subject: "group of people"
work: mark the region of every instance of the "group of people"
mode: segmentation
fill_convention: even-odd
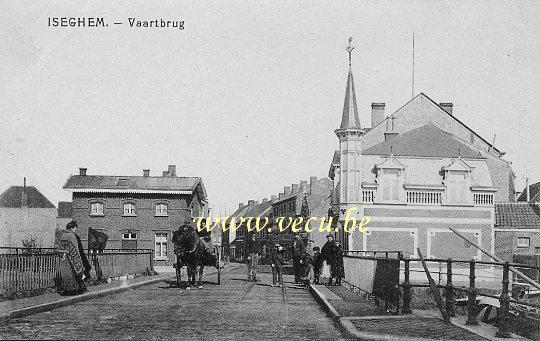
[[[341,285],[341,281],[344,277],[343,256],[343,249],[338,240],[335,240],[334,236],[330,234],[327,237],[327,241],[322,248],[312,246],[313,241],[308,241],[302,240],[301,236],[297,234],[290,248],[295,279],[295,283],[310,285],[308,283],[321,284],[321,277],[329,278],[328,285]],[[261,244],[256,238],[255,234],[250,234],[246,242],[245,252],[248,270],[248,281],[260,281],[257,277],[257,271],[260,254],[262,250]],[[270,263],[272,270],[273,281],[272,286],[283,286],[283,280],[282,276],[286,250],[284,246],[277,243],[270,246]]]

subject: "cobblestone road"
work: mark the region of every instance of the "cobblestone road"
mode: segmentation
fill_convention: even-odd
[[[336,340],[342,337],[331,321],[322,311],[306,289],[291,283],[290,277],[286,276],[286,289],[270,287],[271,275],[265,274],[261,275],[262,281],[255,285],[246,281],[244,267],[230,271],[223,276],[221,285],[205,284],[204,289],[188,290],[174,287],[164,282],[97,299],[44,313],[13,320],[0,326],[0,338],[9,339],[190,339],[206,340],[227,339],[277,339],[310,340],[319,339]],[[205,280],[216,281],[216,275],[210,275]]]

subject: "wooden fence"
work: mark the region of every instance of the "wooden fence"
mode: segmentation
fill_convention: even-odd
[[[0,297],[9,297],[18,293],[36,291],[55,287],[55,280],[59,267],[62,255],[54,249],[40,249],[6,248],[0,247]],[[148,273],[153,272],[153,250],[105,250],[99,254],[88,254],[89,261],[92,265],[92,275],[94,279],[104,279],[129,275]]]

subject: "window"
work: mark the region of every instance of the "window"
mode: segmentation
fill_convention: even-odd
[[[98,202],[94,202],[92,203],[91,204],[91,215],[104,215],[103,207],[103,203]]]
[[[518,237],[517,240],[517,247],[529,247],[530,245],[530,238],[528,237]]]
[[[135,210],[135,204],[131,203],[125,203],[123,206],[123,215],[128,216],[132,216],[136,215]]]
[[[167,256],[167,234],[165,233],[156,233],[155,236],[155,259],[159,259],[164,260],[168,259]]]
[[[382,190],[382,198],[383,202],[400,202],[400,195],[401,189],[400,184],[399,173],[394,170],[384,170],[384,174],[381,174]]]
[[[167,216],[168,214],[168,209],[167,204],[156,204],[155,211],[155,215],[158,216]]]
[[[460,175],[454,174],[456,175],[450,175],[447,183],[448,199],[448,203],[453,204],[462,204],[467,203],[467,193],[468,189],[467,182],[465,175],[461,174]]]
[[[131,250],[137,249],[137,233],[123,233],[122,236],[122,249],[126,249]]]
[[[535,247],[535,252],[536,254],[540,254],[540,247]]]

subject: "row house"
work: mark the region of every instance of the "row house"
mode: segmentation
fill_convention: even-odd
[[[171,265],[175,259],[171,244],[172,232],[177,230],[180,226],[196,217],[206,217],[208,213],[208,203],[206,191],[202,179],[198,177],[180,177],[176,175],[176,166],[171,164],[161,176],[150,176],[150,170],[143,170],[142,176],[87,175],[87,168],[80,168],[80,175],[70,175],[63,188],[72,192],[72,217],[78,224],[78,233],[83,241],[83,245],[87,245],[88,229],[92,228],[108,235],[107,249],[153,249],[157,265]]]

